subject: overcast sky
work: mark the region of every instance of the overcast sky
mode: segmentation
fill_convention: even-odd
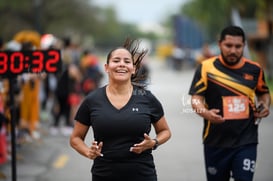
[[[141,24],[152,23],[159,23],[166,19],[164,18],[179,11],[180,6],[188,0],[138,0],[134,1],[128,0],[92,0],[94,3],[100,6],[113,6],[116,10],[117,15],[120,20],[124,22],[136,23]]]

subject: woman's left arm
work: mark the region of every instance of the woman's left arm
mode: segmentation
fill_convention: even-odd
[[[159,145],[164,143],[169,140],[171,136],[171,132],[166,120],[164,116],[160,118],[160,120],[153,124],[154,128],[155,128],[156,138],[154,139],[150,137],[147,133],[144,133],[144,140],[141,142],[133,145],[130,149],[130,151],[135,153],[139,154],[148,149],[152,149],[158,146]]]
[[[164,143],[169,140],[171,136],[171,132],[167,122],[164,116],[160,118],[160,120],[153,124],[155,130],[156,136],[156,138],[154,139],[157,139],[158,143],[157,144],[155,140],[154,146],[156,144],[160,145]]]

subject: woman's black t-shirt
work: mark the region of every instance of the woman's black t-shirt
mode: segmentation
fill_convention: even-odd
[[[76,113],[75,120],[85,125],[92,127],[95,141],[103,142],[103,146],[102,151],[103,157],[97,157],[94,161],[92,169],[92,173],[96,175],[103,176],[119,177],[121,174],[129,176],[136,175],[149,176],[149,175],[153,177],[156,175],[151,150],[147,150],[139,154],[131,153],[130,149],[134,144],[139,143],[144,140],[144,133],[150,134],[151,128],[151,124],[157,122],[164,114],[164,112],[161,104],[158,100],[150,91],[139,88],[135,86],[131,97],[126,105],[120,109],[115,108],[108,99],[106,95],[106,86],[105,86],[92,92],[86,97]]]

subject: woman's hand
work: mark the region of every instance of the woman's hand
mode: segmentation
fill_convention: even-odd
[[[130,151],[135,153],[139,154],[148,149],[154,148],[152,147],[155,145],[155,141],[148,136],[148,134],[144,133],[144,140],[142,142],[132,145],[134,146],[130,148]]]
[[[99,145],[97,141],[93,141],[91,146],[88,150],[87,157],[93,160],[97,158],[98,156],[102,157],[103,155],[101,152],[103,144],[104,143],[100,142]]]

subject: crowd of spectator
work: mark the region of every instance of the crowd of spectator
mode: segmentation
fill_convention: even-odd
[[[80,45],[72,41],[70,37],[59,38],[51,34],[40,35],[35,32],[29,31],[23,35],[17,36],[13,39],[9,41],[4,41],[4,39],[0,39],[0,51],[14,51],[60,49],[61,55],[62,69],[53,74],[41,73],[37,74],[33,73],[25,73],[16,76],[14,83],[14,100],[11,106],[10,97],[10,83],[9,78],[0,74],[0,164],[4,164],[10,159],[11,145],[11,117],[16,120],[16,142],[17,146],[29,142],[41,139],[42,135],[41,133],[42,127],[41,120],[46,118],[49,123],[48,133],[54,136],[60,135],[69,136],[72,130],[74,121],[73,118],[79,104],[84,96],[99,86],[103,76],[98,57],[91,48],[84,48]],[[14,109],[12,113],[10,109]]]

